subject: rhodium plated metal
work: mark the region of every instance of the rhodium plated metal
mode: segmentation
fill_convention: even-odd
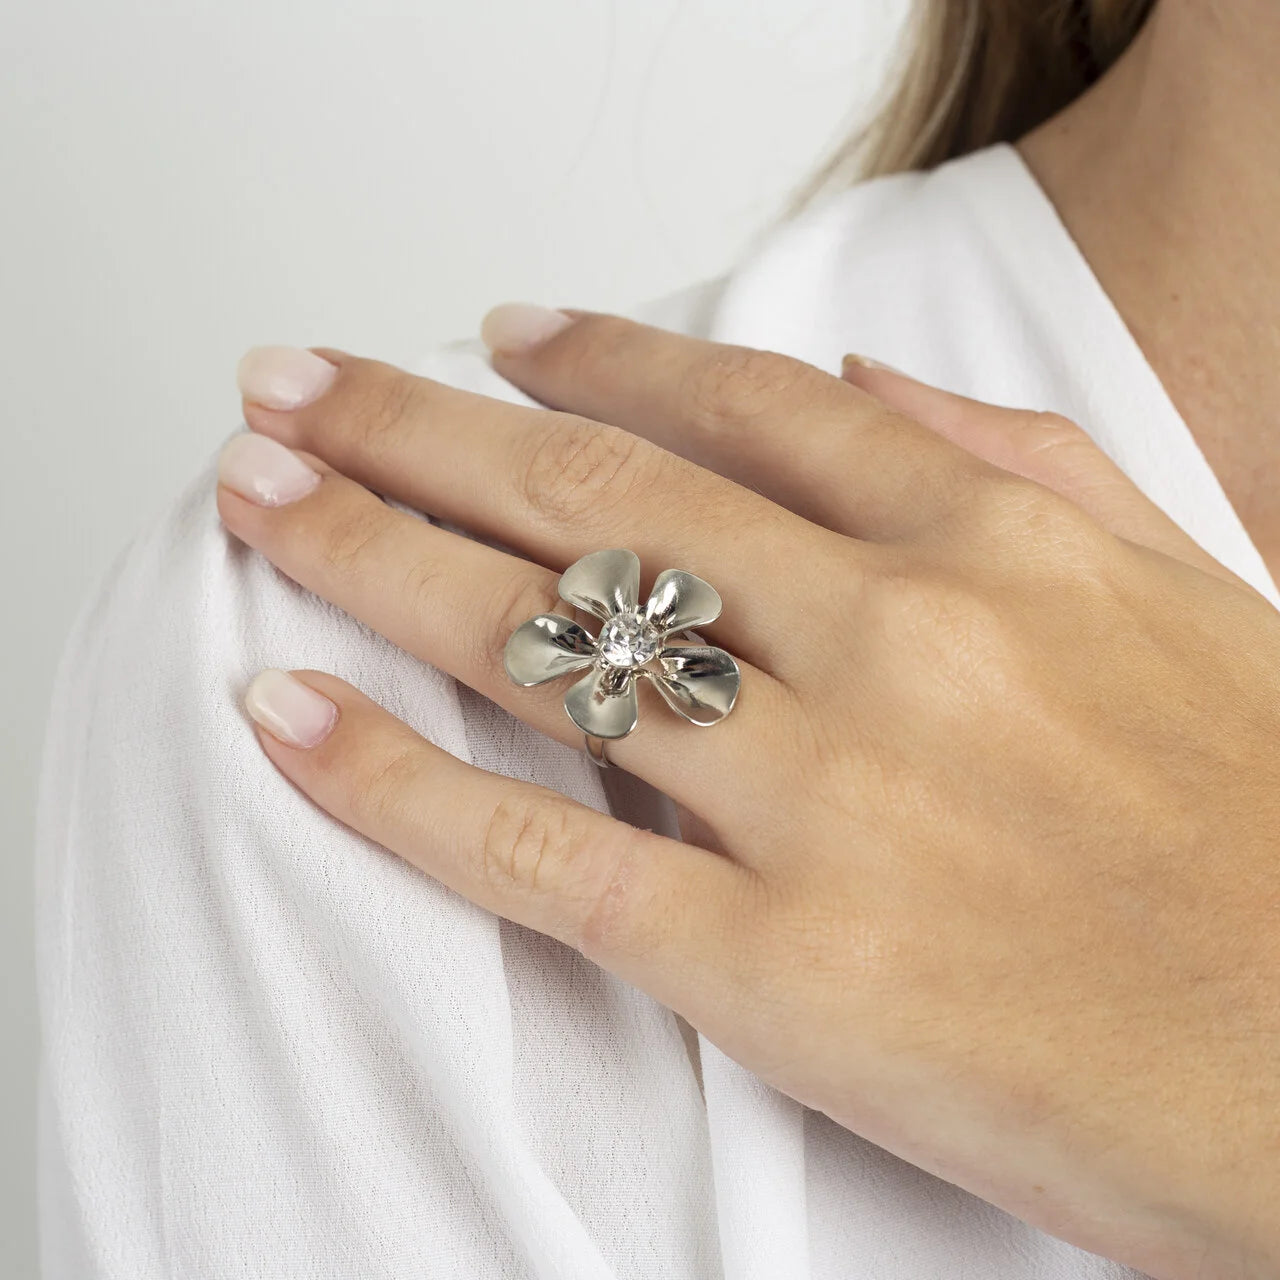
[[[540,614],[519,625],[506,642],[503,662],[510,680],[523,687],[531,687],[572,672],[585,672],[568,690],[563,701],[567,715],[584,734],[588,756],[603,767],[609,765],[604,743],[628,735],[638,720],[637,677],[650,680],[668,706],[694,725],[711,726],[731,712],[740,689],[740,670],[734,658],[724,650],[711,645],[671,643],[673,639],[720,616],[722,599],[708,582],[682,570],[668,569],[660,572],[644,605],[639,602],[640,562],[634,551],[611,548],[587,554],[564,571],[558,583],[559,597],[599,619],[603,623],[597,636],[572,619],[558,614]]]

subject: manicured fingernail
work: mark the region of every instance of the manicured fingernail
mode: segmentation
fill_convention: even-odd
[[[257,675],[245,693],[244,705],[251,717],[274,737],[291,746],[306,749],[315,747],[328,737],[338,720],[338,708],[336,704],[286,671],[268,668]]]
[[[874,371],[886,371],[906,376],[901,370],[868,357],[857,353],[849,353],[842,358],[842,376],[850,371],[851,366]]]
[[[296,501],[313,490],[320,481],[320,475],[288,448],[269,437],[251,432],[242,432],[232,437],[224,447],[218,462],[218,482],[261,507],[278,507]]]
[[[293,410],[311,403],[327,390],[336,375],[336,366],[310,351],[286,346],[262,346],[250,349],[240,360],[237,371],[238,386],[245,399],[270,409]]]
[[[506,303],[493,308],[485,317],[481,325],[481,337],[491,352],[509,355],[529,351],[545,342],[572,323],[572,318],[562,312],[526,303]]]

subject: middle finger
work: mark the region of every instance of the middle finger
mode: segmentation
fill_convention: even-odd
[[[253,429],[291,447],[308,451],[366,487],[491,538],[559,571],[594,547],[630,546],[646,566],[682,568],[709,581],[728,597],[748,604],[706,632],[745,658],[780,675],[793,655],[797,574],[836,548],[837,536],[751,490],[621,428],[574,415],[519,405],[418,378],[390,365],[326,350],[323,359],[335,369],[320,395],[296,408],[280,409],[279,383],[268,376],[270,362],[322,359],[313,353],[268,347],[245,358],[241,380],[246,420]]]

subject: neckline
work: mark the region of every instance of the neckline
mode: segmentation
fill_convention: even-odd
[[[1137,339],[1050,198],[1015,146],[1001,142],[942,165],[934,174],[954,173],[966,203],[993,235],[1032,254],[1035,282],[1023,291],[1037,297],[1048,326],[1071,344],[1070,357],[1086,387],[1095,382],[1094,396],[1121,385],[1132,389],[1123,408],[1137,415],[1128,439],[1104,441],[1114,457],[1132,443],[1131,457],[1115,457],[1122,467],[1135,456],[1157,457],[1167,448],[1166,467],[1152,475],[1144,490],[1210,552],[1280,607],[1280,589],[1190,428],[1155,371]],[[1064,297],[1074,299],[1091,321],[1082,326],[1076,313],[1069,335],[1050,309]],[[1200,500],[1211,506],[1210,512],[1196,511],[1185,500],[1187,475],[1195,473]],[[1105,375],[1089,379],[1090,369]]]

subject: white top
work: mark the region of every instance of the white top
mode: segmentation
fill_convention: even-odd
[[[331,820],[278,775],[258,747],[239,703],[246,684],[261,667],[318,667],[346,677],[438,744],[481,767],[533,780],[605,809],[601,773],[579,752],[551,741],[299,588],[224,531],[215,512],[213,465],[127,549],[72,631],[51,714],[39,819],[39,967],[45,1048],[41,1095],[41,1217],[46,1280],[522,1278],[736,1280],[1056,1280],[1129,1274],[1051,1238],[867,1143],[776,1092],[702,1040],[704,1100],[673,1014],[564,946],[482,910]],[[1184,423],[1016,151],[1002,145],[925,174],[880,179],[836,196],[773,234],[728,278],[640,312],[659,324],[791,353],[834,371],[845,351],[861,352],[983,400],[1058,410],[1080,422],[1202,545],[1275,601],[1280,596]],[[517,398],[471,344],[434,353],[420,371],[467,387]],[[634,820],[672,831],[670,802],[625,776]]]

